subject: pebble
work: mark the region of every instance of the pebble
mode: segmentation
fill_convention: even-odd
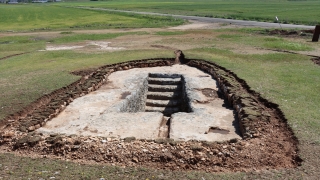
[[[108,141],[104,139],[100,141],[102,142],[100,143],[106,143]]]
[[[10,137],[14,136],[15,133],[12,131],[4,133],[5,138],[6,137]]]
[[[35,126],[31,126],[27,129],[30,131],[34,131],[35,130]]]
[[[139,161],[137,157],[133,157],[132,161],[136,163],[140,162]]]
[[[202,152],[197,152],[197,154],[200,154],[198,155],[203,156],[204,153]]]
[[[148,150],[146,149],[142,149],[143,152],[148,152]]]

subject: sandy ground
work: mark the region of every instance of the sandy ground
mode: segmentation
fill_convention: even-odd
[[[211,141],[222,141],[235,138],[241,138],[238,134],[235,124],[235,119],[233,115],[233,110],[225,108],[223,99],[204,96],[201,90],[208,88],[217,91],[216,82],[209,76],[198,69],[183,65],[175,65],[170,67],[160,67],[132,69],[125,71],[118,71],[110,75],[108,79],[108,83],[96,91],[82,97],[76,99],[61,113],[57,117],[46,123],[46,125],[37,131],[44,133],[60,133],[109,137],[123,138],[132,136],[141,139],[154,139],[158,138],[159,129],[163,117],[162,113],[152,112],[146,112],[128,113],[120,112],[121,107],[126,103],[132,94],[135,94],[150,72],[155,73],[181,74],[185,77],[188,96],[189,96],[194,112],[188,113],[175,113],[172,117],[172,125],[170,131],[170,137],[176,140],[188,140],[193,139]],[[229,133],[211,132],[207,133],[211,127],[217,127],[224,130]],[[131,94],[124,98],[123,93]]]
[[[122,50],[126,48],[120,47],[110,47],[110,43],[112,42],[98,41],[86,41],[81,43],[80,43],[77,45],[47,45],[45,50],[40,50],[43,51],[50,51],[63,50],[67,50],[84,49],[92,49],[108,51],[118,50]]]
[[[183,25],[169,28],[168,29],[178,30],[182,30],[199,29],[214,29],[231,28],[239,28],[244,26],[234,25],[230,23],[207,23],[193,20],[189,20],[189,22],[190,24]]]

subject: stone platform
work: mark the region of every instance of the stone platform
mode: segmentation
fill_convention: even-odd
[[[174,66],[132,69],[124,71],[118,71],[111,74],[108,78],[108,82],[96,91],[90,93],[82,97],[76,99],[61,113],[36,131],[44,133],[60,133],[81,135],[88,136],[99,136],[116,138],[135,137],[138,139],[155,139],[159,138],[159,131],[162,127],[164,118],[162,113],[158,112],[145,112],[148,87],[147,80],[150,73],[173,74],[179,74],[184,77],[185,85],[185,92],[188,97],[189,102],[190,112],[179,112],[172,114],[168,124],[169,132],[169,137],[178,140],[192,140],[221,141],[236,138],[241,138],[238,132],[235,119],[233,114],[233,110],[225,107],[224,100],[216,96],[217,87],[216,82],[211,76],[195,68],[184,65],[174,65]]]

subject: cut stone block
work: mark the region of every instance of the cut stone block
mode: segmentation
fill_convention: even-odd
[[[236,138],[241,139],[240,133],[237,132],[237,128],[236,124],[238,124],[235,119],[233,114],[233,110],[225,108],[221,106],[223,103],[221,99],[217,99],[212,101],[211,103],[203,104],[194,104],[198,108],[197,112],[191,113],[176,113],[171,116],[170,137],[175,140],[184,141],[190,140],[211,141],[223,141],[232,139]]]
[[[196,140],[221,141],[241,137],[235,131],[233,111],[225,107],[222,99],[206,96],[201,90],[210,88],[215,91],[218,91],[216,82],[211,76],[197,69],[183,65],[176,65],[169,67],[158,67],[126,70],[114,72],[108,78],[108,83],[102,86],[97,90],[86,95],[76,99],[67,106],[65,110],[36,131],[47,133],[64,133],[69,135],[74,134],[88,136],[97,136],[123,138],[133,136],[139,139],[157,139],[161,130],[160,126],[163,121],[163,116],[166,115],[159,112],[140,112],[143,111],[163,111],[165,106],[165,110],[170,110],[168,114],[172,115],[170,131],[170,138],[177,140]],[[168,80],[180,85],[163,85],[164,88],[170,92],[148,92],[148,81],[150,73],[152,73],[150,77],[158,81],[159,79]],[[185,103],[180,96],[175,96],[176,88],[187,95],[190,106],[187,113],[174,113],[179,109],[170,109],[179,105],[179,107]],[[184,78],[186,84],[178,83],[178,77]],[[223,131],[213,129],[210,127],[230,130],[228,134]],[[159,90],[159,85],[154,84],[150,85],[157,91]],[[155,99],[146,99],[147,96]],[[171,74],[176,74],[173,79]],[[159,109],[154,109],[154,107],[159,107]]]
[[[163,114],[155,112],[140,112],[138,113],[109,113],[98,117],[94,117],[94,119],[90,119],[90,116],[85,118],[80,118],[75,121],[67,121],[62,122],[52,121],[48,122],[45,127],[39,129],[39,132],[46,133],[56,133],[75,134],[87,136],[89,135],[94,136],[113,137],[117,138],[134,137],[138,139],[158,139],[159,129],[160,125],[163,119]]]

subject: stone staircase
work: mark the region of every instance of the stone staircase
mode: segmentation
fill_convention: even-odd
[[[182,101],[183,103],[182,90],[182,86],[181,75],[173,74],[149,74],[148,81],[148,91],[147,95],[145,111],[148,112],[160,112],[169,117],[174,113],[182,111],[181,107]]]

